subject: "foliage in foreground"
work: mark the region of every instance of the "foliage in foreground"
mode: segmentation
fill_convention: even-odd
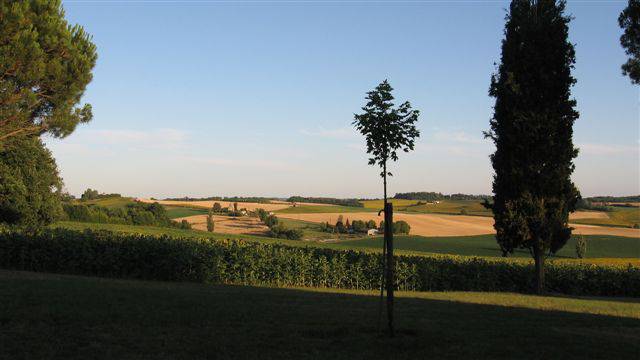
[[[6,142],[13,144],[8,147],[0,148],[0,225],[31,231],[36,231],[53,222],[60,213],[60,190],[62,186],[62,182],[58,175],[58,170],[51,153],[38,137],[16,137]]]
[[[189,239],[165,236],[127,235],[104,231],[77,231],[54,229],[35,236],[12,232],[0,232],[0,268],[138,279],[253,285],[321,287],[370,290],[379,288],[381,266],[379,254],[354,251],[290,246],[233,240]],[[400,290],[423,291],[487,291],[532,292],[534,283],[534,270],[530,263],[501,261],[455,256],[397,256],[396,288]],[[560,263],[550,263],[546,273],[548,289],[553,292],[576,295],[640,297],[640,268],[631,266],[622,267]]]
[[[90,205],[67,203],[63,204],[63,207],[65,220],[84,222],[138,225],[149,225],[156,226],[177,227],[183,229],[191,229],[190,224],[185,220],[178,222],[170,219],[165,208],[161,205],[157,203],[148,203],[134,202],[126,205],[124,208],[110,208],[94,205]]]

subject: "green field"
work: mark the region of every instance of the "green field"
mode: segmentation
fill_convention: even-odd
[[[164,206],[167,212],[167,216],[171,219],[173,219],[197,215],[205,215],[209,212],[207,209],[199,208],[192,208],[180,206]]]
[[[134,203],[134,199],[129,197],[106,197],[108,198],[103,198],[92,200],[76,200],[73,202],[77,204],[88,205],[95,205],[104,207],[109,208],[125,208],[129,204]]]
[[[390,199],[394,206],[394,211],[398,212],[419,213],[450,214],[455,215],[459,215],[463,213],[467,215],[486,216],[492,216],[491,210],[485,209],[480,200],[444,200],[437,204],[427,204],[425,200],[420,205],[418,200]],[[373,209],[382,209],[383,205],[383,200],[367,200],[362,202],[366,208]]]
[[[587,219],[571,220],[575,223],[595,225],[609,226],[632,227],[637,224],[640,224],[640,207],[611,207],[612,211],[607,212],[609,219]]]
[[[361,239],[367,235],[365,234],[337,234],[322,231],[319,223],[310,222],[292,219],[282,218],[278,218],[278,221],[287,227],[287,228],[298,229],[302,230],[304,233],[303,240],[320,240],[333,239],[337,240],[350,239]]]
[[[398,293],[395,304],[398,335],[391,340],[378,332],[378,299],[373,292],[333,291],[314,289],[289,289],[117,280],[23,272],[0,271],[0,359],[209,359],[213,358],[268,359],[306,358],[313,359],[364,359],[377,358],[412,359],[444,358],[459,359],[535,359],[548,358],[579,359],[608,358],[613,359],[636,358],[640,350],[640,299],[545,297],[504,293]]]
[[[178,237],[188,237],[222,239],[241,239],[271,243],[279,243],[292,246],[310,246],[323,248],[344,249],[356,249],[379,252],[382,246],[382,237],[366,237],[341,235],[340,239],[335,235],[319,231],[316,224],[296,220],[280,219],[285,225],[295,228],[302,228],[305,233],[305,238],[312,241],[303,241],[279,239],[258,236],[211,233],[197,230],[185,230],[174,228],[112,224],[107,224],[72,222],[58,222],[54,226],[76,230],[91,229],[150,235],[166,235]],[[480,235],[482,236],[451,237],[394,236],[394,244],[398,254],[447,254],[467,256],[498,257],[502,259],[497,243],[492,235]],[[599,259],[597,263],[627,263],[626,259],[640,260],[640,239],[610,236],[602,236],[592,235],[586,237],[588,244],[587,259]],[[575,259],[575,239],[572,239],[559,253],[557,259]],[[529,253],[525,250],[519,250],[512,257],[517,258],[530,259]],[[335,238],[338,242],[319,242],[314,240]]]
[[[494,235],[482,235],[478,236],[450,237],[394,236],[394,247],[399,250],[423,253],[434,253],[473,256],[500,257],[501,253]],[[586,258],[640,258],[640,239],[623,237],[590,235],[584,238],[588,241]],[[380,237],[339,242],[339,245],[348,248],[382,248],[382,241]],[[575,238],[573,238],[559,251],[556,257],[563,258],[575,258]],[[527,250],[518,250],[511,256],[516,257],[532,258]]]

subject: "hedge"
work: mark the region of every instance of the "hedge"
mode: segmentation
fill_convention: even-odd
[[[358,251],[326,249],[310,247],[296,247],[238,240],[221,240],[123,234],[106,231],[50,229],[39,235],[31,236],[19,233],[7,232],[0,233],[0,267],[8,269],[152,280],[276,286],[292,286],[358,289],[376,289],[380,287],[380,254]],[[482,257],[435,256],[397,256],[397,290],[422,291],[488,291],[531,292],[534,287],[534,270],[531,262],[491,260]],[[575,295],[640,297],[640,268],[632,266],[622,267],[550,262],[546,269],[547,289],[552,292]]]

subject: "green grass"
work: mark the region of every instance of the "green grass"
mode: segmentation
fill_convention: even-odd
[[[586,219],[572,220],[573,223],[587,224],[592,225],[611,226],[628,227],[632,227],[636,224],[640,224],[640,207],[612,207],[613,210],[607,212],[609,218],[603,219]]]
[[[399,250],[405,250],[411,252],[448,254],[468,256],[476,256],[497,257],[501,256],[501,252],[495,239],[495,235],[482,235],[478,236],[450,237],[394,236],[394,247]],[[609,236],[587,235],[587,258],[640,258],[640,239],[623,237]],[[376,237],[340,242],[340,246],[347,248],[382,248],[382,238]],[[576,238],[572,238],[558,253],[556,257],[565,258],[575,258],[575,244]],[[512,257],[530,258],[531,256],[527,250],[517,250]]]
[[[318,231],[317,224],[302,221],[286,219],[278,219],[286,225],[295,228],[302,228],[305,233],[304,239],[312,241],[302,241],[270,238],[258,236],[211,233],[203,231],[162,227],[74,222],[65,221],[56,223],[53,227],[62,227],[74,230],[92,229],[101,230],[108,230],[117,232],[150,235],[166,235],[180,237],[225,239],[241,239],[271,243],[279,243],[292,246],[310,246],[323,248],[344,249],[354,249],[379,252],[382,246],[382,237],[362,237],[341,235],[340,242],[330,243],[322,243],[314,240],[338,238],[334,235]],[[427,237],[411,236],[394,236],[394,246],[398,254],[446,254],[468,256],[500,257],[501,253],[493,235],[468,236],[464,237]],[[610,236],[587,235],[588,248],[586,255],[587,259],[601,259],[598,263],[618,263],[627,259],[640,259],[640,239]],[[559,258],[566,259],[575,258],[575,239],[571,239],[558,254]],[[519,250],[512,256],[516,258],[531,258],[527,250]]]
[[[107,197],[109,198],[104,198],[92,200],[82,201],[84,200],[77,200],[73,203],[79,204],[88,205],[95,205],[104,207],[109,208],[124,208],[128,205],[134,203],[134,199],[129,197]]]
[[[179,206],[164,206],[167,212],[167,216],[171,219],[173,219],[197,215],[206,215],[208,212],[208,210],[201,208],[191,208]]]
[[[322,231],[319,223],[317,223],[299,220],[283,218],[278,218],[278,221],[287,227],[287,228],[298,229],[302,230],[304,233],[303,240],[322,240],[333,239],[337,240],[344,239],[360,239],[366,236],[362,234],[336,234]]]
[[[227,359],[374,359],[378,358],[393,359],[465,358],[472,359],[535,359],[548,358],[577,359],[607,358],[611,359],[636,358],[640,350],[640,299],[590,299],[563,297],[544,297],[499,293],[398,293],[395,304],[397,336],[392,339],[379,335],[377,319],[378,299],[373,292],[333,291],[314,289],[285,289],[116,280],[22,272],[0,271],[0,358],[7,359]]]
[[[480,200],[444,200],[437,204],[426,204],[418,205],[419,201],[417,200],[390,199],[394,206],[394,211],[399,212],[437,214],[447,214],[460,215],[464,211],[467,215],[486,216],[492,216],[491,210],[485,209]],[[362,202],[365,206],[365,208],[374,209],[382,209],[383,205],[383,200],[368,200]]]

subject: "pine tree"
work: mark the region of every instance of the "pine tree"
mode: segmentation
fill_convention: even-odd
[[[60,0],[44,1],[34,0],[0,2],[0,75],[0,147],[8,144],[7,140],[15,136],[50,134],[57,137],[63,137],[73,132],[77,124],[89,121],[92,117],[91,106],[87,104],[81,107],[76,107],[87,85],[92,79],[91,73],[97,58],[95,45],[80,25],[70,26],[65,19]]]
[[[491,159],[495,172],[493,184],[494,200],[491,206],[494,214],[497,240],[505,256],[520,248],[528,249],[535,260],[538,293],[544,292],[544,261],[547,254],[556,252],[563,247],[571,236],[571,230],[568,226],[568,215],[575,207],[579,194],[570,177],[574,169],[573,160],[578,154],[572,143],[573,124],[580,114],[575,110],[576,102],[571,98],[570,90],[576,81],[570,74],[575,62],[574,46],[568,41],[569,17],[564,15],[565,2],[550,0],[512,0],[506,21],[501,60],[498,71],[492,78],[490,95],[495,98],[494,115],[490,122],[491,131],[485,134],[495,142],[496,150]]]
[[[624,31],[624,32],[620,39],[621,44],[630,57],[626,63],[622,65],[623,74],[629,76],[633,84],[640,84],[640,0],[629,0],[628,6],[621,14],[619,18],[619,25]]]

